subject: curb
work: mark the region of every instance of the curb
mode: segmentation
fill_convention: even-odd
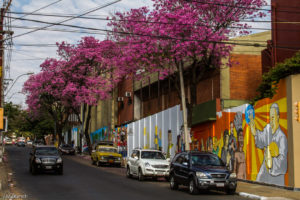
[[[240,196],[251,199],[260,200],[272,200],[270,199],[275,200],[290,200],[292,199],[281,197],[266,197],[252,194],[243,192],[238,192],[240,193],[236,193]]]

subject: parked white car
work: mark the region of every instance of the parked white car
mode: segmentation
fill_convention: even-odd
[[[154,180],[158,177],[165,177],[167,181],[168,180],[169,174],[169,160],[165,158],[165,157],[162,152],[158,150],[140,149],[134,149],[131,155],[127,160],[127,170],[126,174],[129,179],[131,177],[136,175],[141,182],[145,177],[152,177]]]

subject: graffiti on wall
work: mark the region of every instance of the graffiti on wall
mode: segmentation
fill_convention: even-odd
[[[97,144],[100,141],[113,141],[114,145],[118,147],[120,153],[125,157],[127,156],[127,125],[121,127],[119,127],[112,130],[109,130],[108,127],[103,127],[91,133],[91,141],[93,145]]]
[[[165,153],[167,157],[172,158],[178,150],[177,138],[178,134],[180,134],[180,128],[182,125],[182,113],[179,105],[173,107],[158,113],[128,124],[128,129],[132,130],[128,137],[128,153],[130,154],[134,148],[155,149],[161,150]]]
[[[192,128],[192,141],[191,145],[192,149],[204,150],[209,151],[219,156],[228,167],[232,171],[236,172],[238,178],[279,185],[288,185],[287,155],[288,149],[287,136],[287,107],[285,82],[282,80],[279,84],[277,94],[271,99],[266,98],[257,102],[254,106],[247,104],[241,106],[218,112],[216,121],[198,125]]]

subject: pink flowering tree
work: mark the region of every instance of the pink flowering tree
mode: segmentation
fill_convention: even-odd
[[[178,92],[183,109],[184,129],[187,137],[188,126],[191,126],[192,118],[192,109],[197,101],[196,92],[198,83],[202,80],[204,76],[219,69],[221,65],[221,60],[227,57],[232,49],[233,44],[228,41],[230,36],[237,34],[247,34],[249,29],[247,24],[241,23],[244,19],[251,17],[261,17],[266,15],[258,9],[267,3],[263,0],[169,0],[151,0],[155,3],[152,11],[145,7],[134,9],[125,13],[117,13],[113,18],[109,24],[112,28],[110,35],[111,39],[116,41],[122,46],[124,56],[119,61],[120,73],[129,73],[144,72],[144,76],[150,73],[159,73],[161,78],[170,77],[173,81],[174,85]],[[184,87],[188,83],[191,94],[188,103],[186,99]],[[185,148],[189,148],[188,144]]]
[[[24,85],[24,90],[27,94],[27,103],[30,110],[37,114],[42,111],[47,112],[52,116],[56,123],[56,130],[61,143],[62,137],[62,131],[68,120],[68,116],[73,113],[79,114],[79,108],[82,104],[86,109],[86,118],[84,122],[84,133],[91,152],[91,144],[88,132],[91,112],[91,106],[97,105],[98,100],[108,99],[114,86],[119,81],[119,76],[116,69],[113,68],[113,58],[121,55],[113,42],[106,40],[101,42],[92,37],[85,37],[76,45],[70,45],[64,42],[58,45],[58,50],[59,60],[53,59],[48,59],[40,66],[42,71],[38,74],[30,77],[28,81]]]

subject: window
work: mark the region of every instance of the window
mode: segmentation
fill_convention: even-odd
[[[191,156],[192,164],[192,165],[209,166],[224,166],[224,164],[220,158],[218,156],[214,155],[193,155]]]
[[[182,164],[183,160],[183,155],[180,155],[176,158],[175,163]]]
[[[142,151],[141,156],[141,158],[148,159],[165,159],[164,155],[160,152],[150,151]]]

